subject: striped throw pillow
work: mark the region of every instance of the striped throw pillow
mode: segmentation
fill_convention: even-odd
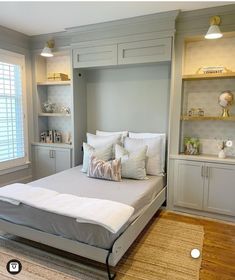
[[[101,160],[94,156],[91,156],[89,163],[87,175],[90,177],[95,178],[113,181],[121,181],[121,161],[120,159],[116,159],[108,161]]]

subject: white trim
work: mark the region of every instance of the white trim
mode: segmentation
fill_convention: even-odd
[[[28,131],[27,107],[26,86],[26,81],[25,60],[25,56],[21,54],[1,49],[0,50],[0,61],[6,63],[16,64],[21,66],[22,91],[22,109],[24,116],[23,115],[24,136],[24,145],[25,155],[24,157],[11,160],[7,161],[0,162],[0,175],[5,174],[3,170],[10,170],[15,168],[17,169],[18,167],[28,163],[29,159]],[[6,172],[8,173],[12,172],[10,171],[11,172]]]
[[[21,178],[15,179],[17,180],[8,181],[2,184],[0,184],[0,188],[1,187],[12,184],[17,183],[25,183],[23,184],[29,183],[31,182],[33,178],[32,179],[32,175],[28,175],[30,176],[26,176]]]
[[[3,169],[0,170],[0,176],[6,174],[12,173],[17,171],[29,168],[29,165],[32,163],[28,161],[29,162],[25,162],[25,163],[20,165],[16,165],[16,166]]]

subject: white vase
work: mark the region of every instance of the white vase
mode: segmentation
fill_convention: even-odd
[[[226,158],[226,155],[224,149],[223,149],[219,151],[218,156],[218,157],[222,159]]]

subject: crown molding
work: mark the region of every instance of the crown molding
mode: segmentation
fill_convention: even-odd
[[[31,50],[39,49],[43,47],[46,41],[53,39],[57,47],[63,47],[67,45],[82,43],[90,41],[107,40],[125,37],[130,36],[134,36],[157,33],[162,35],[167,34],[167,36],[172,36],[175,32],[175,21],[180,11],[176,11],[166,12],[131,18],[96,24],[78,27],[68,28],[65,31],[61,32],[32,36],[30,38],[30,44]]]

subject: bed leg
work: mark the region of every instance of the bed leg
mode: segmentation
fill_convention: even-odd
[[[116,273],[112,274],[110,270],[109,262],[109,258],[111,253],[111,251],[109,251],[106,258],[106,270],[107,268],[108,279],[111,280],[115,279],[116,275]]]

